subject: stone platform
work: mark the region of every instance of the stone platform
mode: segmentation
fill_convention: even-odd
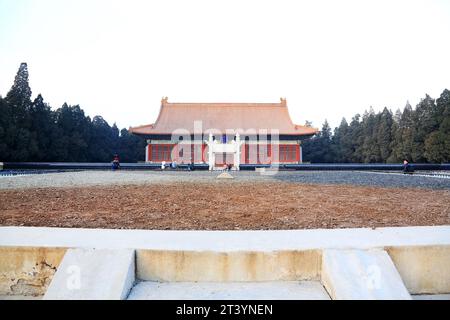
[[[0,227],[0,297],[41,297],[48,299],[238,299],[299,299],[418,299],[449,298],[450,289],[450,226],[433,227],[410,227],[367,229],[331,229],[276,231],[168,231]]]

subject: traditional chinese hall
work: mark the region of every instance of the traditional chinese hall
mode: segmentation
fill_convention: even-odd
[[[317,133],[317,129],[293,123],[289,114],[286,99],[281,98],[279,103],[197,103],[169,102],[166,96],[161,101],[160,111],[155,123],[131,128],[130,132],[147,140],[145,156],[145,161],[149,163],[176,162],[180,164],[209,164],[210,170],[228,165],[238,170],[240,164],[293,164],[302,163],[302,141],[311,137]]]

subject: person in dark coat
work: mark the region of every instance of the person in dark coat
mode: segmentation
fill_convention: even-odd
[[[413,170],[407,159],[404,159],[403,164],[403,173],[412,173],[413,171]]]
[[[119,169],[120,167],[120,160],[118,155],[116,153],[113,158],[112,165],[112,169],[113,171]]]

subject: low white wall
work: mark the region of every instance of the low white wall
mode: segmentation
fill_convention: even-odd
[[[0,247],[0,295],[42,296],[45,293],[67,249],[63,248],[27,247],[9,247]]]
[[[68,248],[124,249],[136,250],[136,274],[138,279],[145,280],[174,281],[265,281],[321,279],[323,250],[330,249],[386,249],[408,290],[412,294],[437,293],[450,293],[450,226],[439,227],[419,227],[364,229],[300,230],[280,231],[167,231],[133,230],[77,229],[18,227],[0,227],[0,294],[31,295],[41,295],[45,292],[65,253]]]
[[[320,279],[321,259],[321,250],[258,252],[252,251],[248,252],[181,251],[137,250],[136,260],[137,268],[137,278],[142,280],[165,281],[195,281],[218,282],[253,281],[308,280],[316,280]]]
[[[414,246],[392,247],[386,248],[389,254],[401,276],[409,292],[413,294],[429,294],[450,293],[450,245],[435,245],[433,246]]]

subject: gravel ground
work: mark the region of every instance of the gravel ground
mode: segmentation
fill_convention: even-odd
[[[96,228],[158,229],[159,230],[244,230],[338,228],[437,225],[450,225],[450,190],[437,190],[413,188],[403,189],[362,186],[289,183],[280,181],[263,183],[241,182],[223,180],[216,183],[185,183],[103,186],[67,188],[48,188],[4,190],[0,191],[0,225]]]
[[[219,172],[197,171],[192,172],[180,171],[121,171],[117,172],[107,171],[83,171],[81,172],[70,172],[41,174],[18,176],[0,176],[0,189],[21,189],[25,188],[70,187],[105,185],[111,186],[118,185],[166,184],[182,182],[187,183],[202,183],[219,182],[215,178]],[[247,171],[232,172],[235,182],[287,182],[305,184],[333,184],[401,188],[421,188],[446,190],[450,189],[450,179],[446,178],[427,177],[421,176],[419,172],[414,175],[405,175],[398,173],[366,172],[352,171],[281,171],[273,175]]]
[[[281,172],[273,178],[288,182],[323,184],[341,184],[379,187],[410,188],[445,189],[450,189],[450,179],[446,178],[430,177],[422,176],[427,172],[418,172],[412,175],[407,175],[400,173],[357,171],[319,171],[315,172]]]
[[[181,171],[84,171],[0,177],[0,225],[21,226],[151,229],[164,230],[237,230],[334,228],[427,225],[448,225],[450,221],[450,179],[393,173],[346,171],[281,171],[275,174],[263,174],[249,171],[233,172],[234,179],[217,180],[219,172],[197,171],[193,172]]]

